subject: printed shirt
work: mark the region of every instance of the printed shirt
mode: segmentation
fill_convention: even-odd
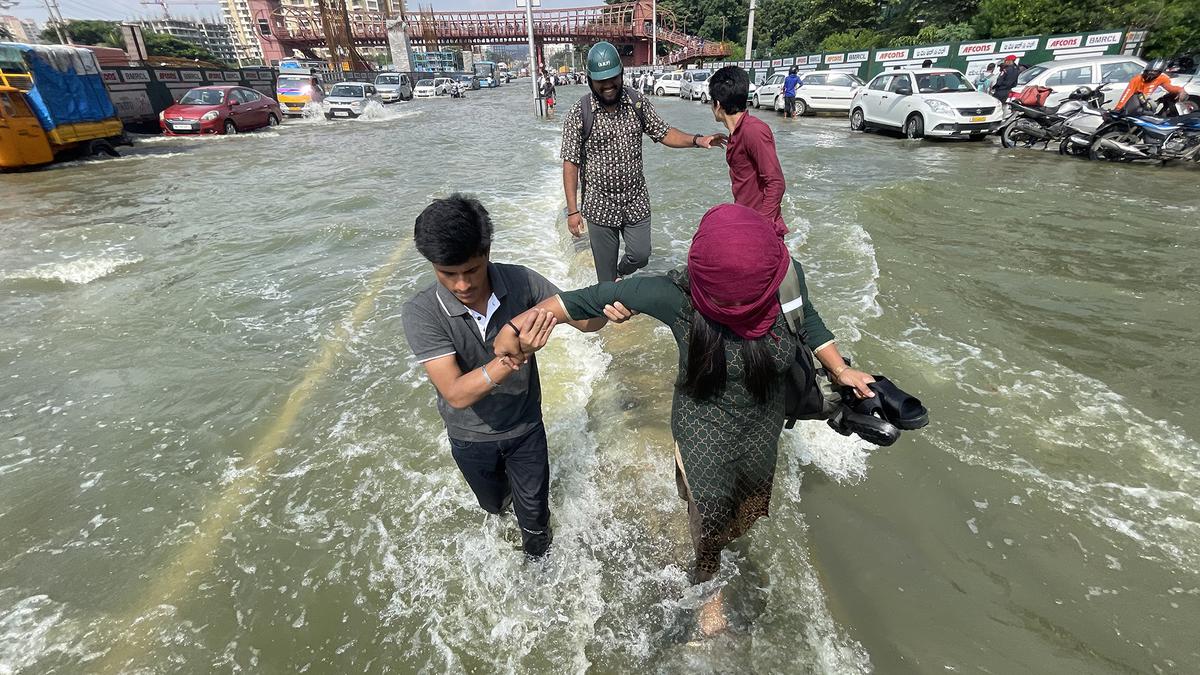
[[[436,282],[410,299],[403,307],[402,318],[405,334],[415,360],[421,363],[453,355],[462,373],[476,371],[494,358],[494,339],[507,322],[542,301],[559,293],[558,288],[536,272],[522,266],[488,263],[488,273],[496,307],[489,302],[488,315],[479,315],[465,306],[445,287]],[[437,392],[437,406],[451,439],[466,441],[494,441],[520,437],[542,423],[541,396],[536,358],[531,356],[529,362],[474,405],[460,409],[453,408]]]
[[[746,112],[730,136],[726,149],[726,155],[735,203],[751,208],[776,225],[776,231],[781,237],[788,232],[781,215],[781,201],[786,189],[784,177],[777,155],[772,131],[766,123]]]
[[[661,142],[671,126],[658,115],[648,98],[641,98],[642,113],[640,117],[627,92],[623,92],[617,108],[614,112],[603,111],[593,95],[587,95],[573,106],[564,120],[561,153],[562,159],[581,166],[581,187],[583,194],[580,210],[588,224],[614,228],[639,222],[650,216],[650,201],[643,169],[641,136],[643,132],[656,142]],[[592,106],[593,126],[584,148],[582,105]]]
[[[784,97],[795,97],[797,87],[802,84],[801,78],[795,74],[790,74],[785,78],[784,85]]]

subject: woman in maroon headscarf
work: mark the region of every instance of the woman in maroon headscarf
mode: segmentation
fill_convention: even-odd
[[[605,282],[550,298],[529,312],[548,311],[561,322],[606,316],[617,305],[652,316],[670,327],[680,350],[671,424],[676,447],[676,478],[681,498],[688,502],[690,529],[696,556],[692,579],[697,583],[711,579],[719,569],[721,549],[745,532],[760,517],[768,515],[779,438],[784,422],[784,377],[795,354],[795,338],[788,329],[777,294],[792,259],[773,225],[752,209],[729,203],[712,208],[702,219],[689,250],[687,266],[663,276],[637,276],[618,282]],[[847,366],[809,297],[802,272],[798,275],[804,304],[804,326],[816,356],[840,384],[854,388],[860,396],[870,396],[872,377]],[[505,328],[495,342],[497,355],[519,355],[514,328]]]

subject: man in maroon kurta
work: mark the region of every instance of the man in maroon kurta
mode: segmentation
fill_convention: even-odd
[[[708,81],[715,120],[724,124],[730,133],[726,153],[735,203],[752,208],[775,225],[776,231],[781,237],[788,232],[781,215],[781,201],[786,189],[783,173],[777,156],[773,134],[769,125],[745,111],[749,87],[749,77],[747,71],[735,66],[728,66],[717,71]]]

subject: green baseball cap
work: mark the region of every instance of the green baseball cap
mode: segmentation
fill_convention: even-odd
[[[623,71],[623,66],[617,50],[612,44],[606,41],[602,41],[591,47],[588,53],[587,62],[588,77],[592,80],[606,80],[620,75]]]

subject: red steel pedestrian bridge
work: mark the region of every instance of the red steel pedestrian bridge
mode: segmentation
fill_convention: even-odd
[[[534,9],[532,13],[535,44],[540,54],[542,44],[565,43],[587,45],[600,40],[607,40],[617,45],[627,65],[645,65],[650,62],[653,4],[652,0],[636,0],[618,4],[562,9]],[[424,9],[397,17],[406,25],[411,44],[429,49],[451,46],[522,44],[529,40],[525,10],[467,12]],[[310,55],[312,49],[328,47],[319,11],[313,8],[285,5],[277,1],[260,10],[270,27],[270,34],[259,35],[262,41],[274,41],[287,53],[296,50]],[[675,14],[668,9],[658,8],[657,39],[674,47],[670,54],[659,61],[670,64],[681,64],[701,58],[722,58],[730,54],[728,45],[689,35],[678,29]],[[347,13],[349,34],[354,46],[385,46],[389,43],[385,15],[378,12],[352,11]]]

